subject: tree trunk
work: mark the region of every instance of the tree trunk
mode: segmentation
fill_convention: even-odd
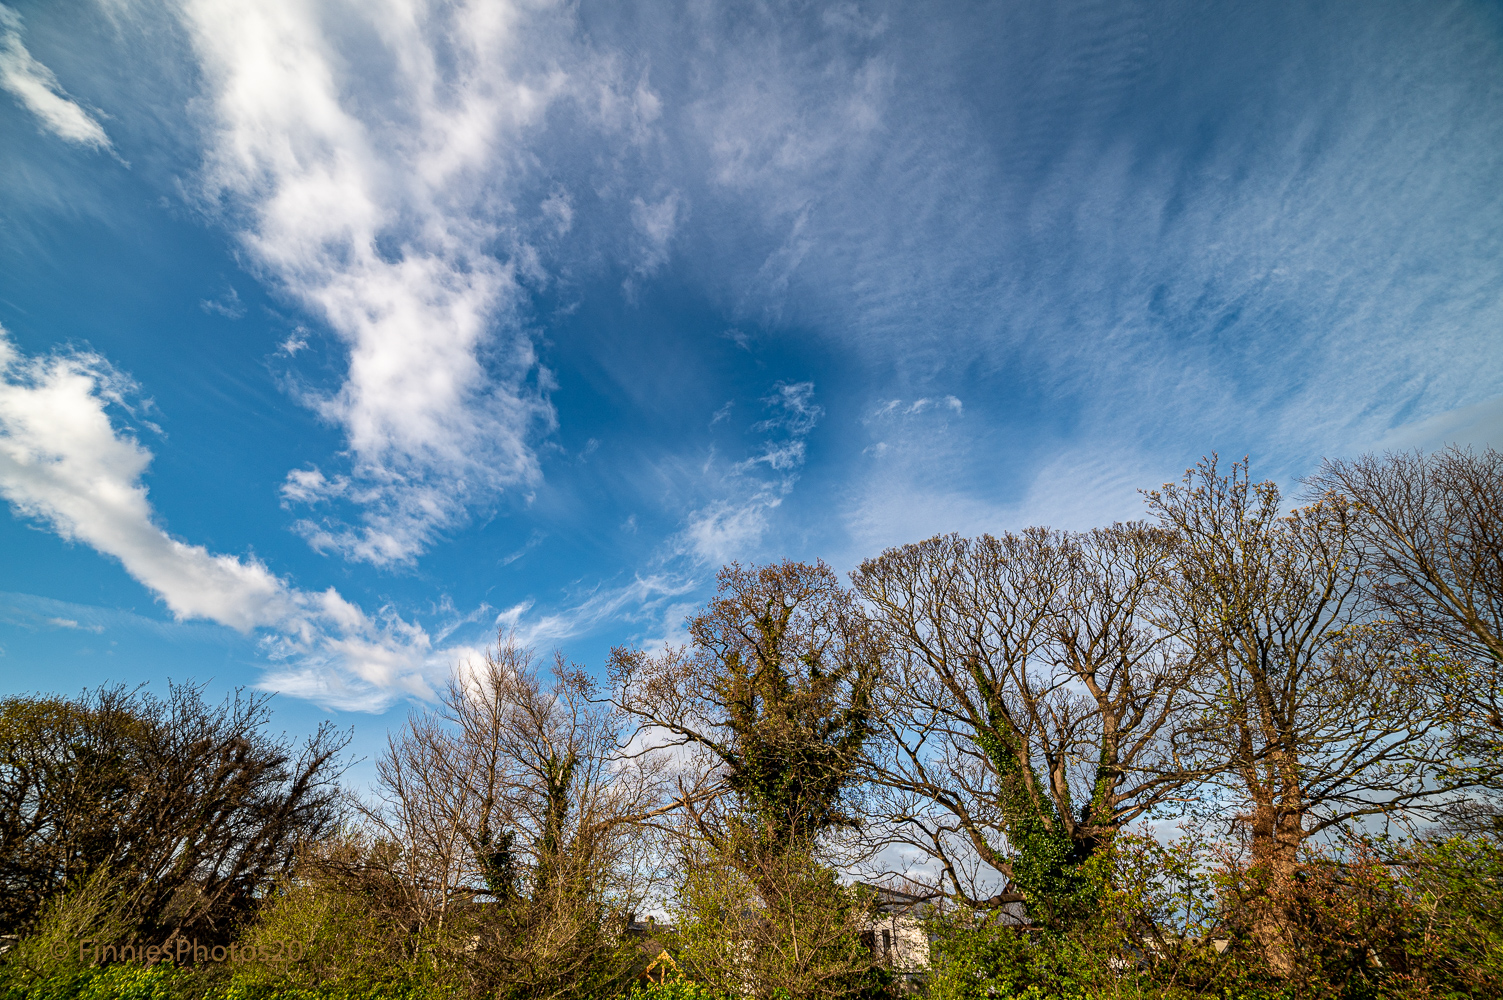
[[[1303,809],[1287,805],[1291,798],[1298,802],[1299,790],[1295,788],[1277,796],[1271,794],[1255,795],[1251,820],[1252,877],[1259,891],[1251,901],[1250,934],[1261,950],[1270,971],[1279,978],[1290,979],[1295,973],[1294,925],[1299,849],[1303,836]]]

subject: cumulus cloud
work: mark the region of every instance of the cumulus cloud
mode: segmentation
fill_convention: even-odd
[[[555,421],[531,341],[517,322],[518,271],[504,253],[512,237],[506,187],[517,135],[540,117],[568,80],[544,59],[528,62],[529,19],[550,13],[507,3],[386,2],[315,5],[289,0],[251,4],[190,0],[182,8],[207,84],[205,190],[220,206],[255,266],[323,321],[348,350],[348,369],[339,390],[306,397],[323,417],[345,430],[352,464],[340,497],[358,507],[358,524],[346,523],[331,509],[299,523],[314,545],[379,565],[411,561],[470,507],[508,488],[528,488],[541,474],[530,440]],[[283,496],[298,503],[333,500],[294,471]],[[573,220],[567,196],[556,191],[543,210],[563,233]]]
[[[449,663],[449,651],[436,651],[424,629],[386,610],[373,619],[332,588],[314,593],[293,587],[256,558],[217,554],[173,537],[158,524],[142,480],[153,455],[132,434],[115,426],[109,410],[130,405],[135,386],[98,354],[86,352],[57,353],[44,357],[25,357],[0,328],[0,493],[17,514],[40,521],[66,540],[79,542],[119,561],[131,576],[153,592],[177,619],[205,619],[245,632],[260,631],[267,653],[280,664],[264,681],[265,685],[328,705],[375,710],[404,695],[429,697],[428,674]]]
[[[36,119],[43,128],[66,141],[103,150],[113,150],[112,144],[103,128],[92,115],[67,95],[50,69],[35,59],[23,44],[21,36],[22,19],[15,11],[0,4],[0,87],[11,93]]]

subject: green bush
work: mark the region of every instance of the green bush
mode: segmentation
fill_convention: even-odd
[[[735,1000],[728,995],[712,988],[683,978],[675,978],[662,983],[640,984],[634,986],[629,996],[629,1000]]]
[[[1353,839],[1336,847],[1308,850],[1290,886],[1271,886],[1222,846],[1185,838],[1168,845],[1130,836],[1119,841],[1093,915],[1061,930],[1022,929],[976,913],[952,913],[932,918],[930,1000],[1084,1000],[1213,997],[1223,1000],[1459,1000],[1463,997],[1503,996],[1503,848],[1489,839],[1450,838],[1398,843]],[[1278,891],[1291,919],[1290,941],[1297,974],[1284,979],[1273,975],[1247,929],[1246,914]],[[1210,945],[1218,938],[1228,944],[1223,954]]]
[[[236,967],[232,978],[236,990],[253,991],[260,984],[278,983],[279,988],[316,990],[330,985],[360,989],[422,977],[414,962],[408,935],[386,924],[360,897],[312,885],[286,885],[269,901],[256,921],[242,935],[242,945],[256,949],[256,953],[286,958],[258,961]]]
[[[15,985],[5,991],[5,1000],[187,1000],[202,997],[206,991],[201,977],[191,970],[178,968],[166,963],[147,966],[123,963],[102,967],[82,967],[60,970],[44,978],[35,978],[24,986]]]
[[[1397,866],[1410,909],[1403,943],[1407,961],[1422,973],[1425,988],[1432,997],[1503,996],[1503,847],[1495,840],[1458,837],[1413,845],[1397,853]]]
[[[353,982],[324,983],[316,986],[301,986],[285,981],[263,978],[248,980],[243,979],[231,981],[227,988],[205,997],[204,1000],[450,1000],[453,994],[452,990],[423,981]]]
[[[791,849],[779,854],[766,853],[750,865],[743,858],[705,846],[701,855],[685,859],[684,874],[672,911],[678,929],[673,941],[685,975],[727,993],[746,993],[753,997],[795,1000],[853,1000],[886,996],[891,973],[878,966],[870,949],[860,939],[872,901],[865,891],[840,883],[835,870],[804,851]]]
[[[934,914],[926,993],[930,1000],[1455,1000],[1503,994],[1503,847],[1490,839],[1458,838],[1402,842],[1352,840],[1339,850],[1310,851],[1289,891],[1298,975],[1283,981],[1270,974],[1238,915],[1267,887],[1219,846],[1187,836],[1166,846],[1148,838],[1123,837],[1110,855],[1091,914],[1060,929],[1018,928],[989,915],[963,911]],[[0,1000],[447,1000],[585,996],[578,990],[488,985],[469,966],[485,959],[482,933],[500,911],[459,907],[438,928],[406,925],[372,893],[307,882],[283,884],[239,937],[235,953],[257,955],[256,960],[192,965],[118,963],[100,967],[81,961],[76,942],[85,937],[129,942],[133,929],[121,925],[117,885],[102,872],[46,906],[31,933],[9,952],[0,968]],[[774,1000],[873,996],[888,988],[855,935],[867,901],[809,858],[785,858],[778,868],[758,871],[758,883],[724,863],[691,865],[680,897],[678,955],[687,976],[662,984],[623,986],[617,975],[588,987],[590,997],[636,1000],[743,1000],[742,993]]]
[[[100,869],[68,891],[58,894],[44,904],[30,933],[10,950],[0,971],[0,996],[8,1000],[19,998],[51,999],[75,996],[97,978],[98,970],[91,970],[80,955],[80,942],[90,939],[109,941],[126,937],[129,929],[121,915],[125,905],[120,884],[106,869]]]

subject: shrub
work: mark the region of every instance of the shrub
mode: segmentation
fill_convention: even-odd
[[[871,901],[860,890],[840,883],[834,870],[798,849],[760,857],[751,871],[744,870],[744,857],[728,856],[706,846],[699,855],[686,859],[675,914],[680,962],[688,975],[725,993],[793,1000],[883,996],[891,976],[876,965],[873,954],[859,939]]]
[[[736,1000],[729,995],[702,984],[679,977],[660,983],[636,984],[629,995],[629,1000]]]

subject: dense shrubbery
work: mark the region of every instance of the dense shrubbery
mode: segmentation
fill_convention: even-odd
[[[929,995],[937,1000],[991,997],[1195,997],[1354,1000],[1503,995],[1503,851],[1496,842],[1454,837],[1400,845],[1353,842],[1340,854],[1314,850],[1302,860],[1292,885],[1275,886],[1254,867],[1239,864],[1215,845],[1186,841],[1165,846],[1144,840],[1128,847],[1133,857],[1119,869],[1094,916],[1062,931],[1004,925],[973,913],[941,915],[932,920],[936,940]],[[1296,921],[1290,938],[1296,973],[1286,977],[1270,967],[1246,923],[1247,912],[1265,893],[1283,894]]]
[[[340,741],[325,730],[300,749],[267,736],[265,702],[236,696],[217,708],[183,686],[161,700],[111,687],[77,698],[11,698],[0,705],[0,1000],[617,1000],[874,1000],[919,992],[937,1000],[1414,1000],[1503,995],[1503,855],[1496,795],[1503,787],[1503,456],[1493,451],[1327,465],[1307,506],[1288,514],[1276,489],[1207,462],[1148,498],[1159,523],[929,540],[863,563],[849,591],[823,563],[724,569],[716,598],[689,620],[687,647],[612,652],[610,699],[561,657],[548,672],[506,637],[484,663],[457,670],[438,707],[412,716],[379,762],[378,799],[341,808],[335,791]],[[928,935],[927,967],[876,942],[877,893],[838,874],[878,870],[895,853],[922,862],[891,882]],[[1161,841],[1145,823],[1177,815],[1185,825]],[[669,911],[672,927],[633,922],[650,905]]]
[[[1274,887],[1209,843],[1186,836],[1165,845],[1149,838],[1125,837],[1094,914],[1064,929],[1026,928],[968,909],[935,912],[927,921],[933,948],[924,994],[935,1000],[1098,1000],[1135,998],[1249,1000],[1408,1000],[1503,995],[1503,848],[1491,841],[1461,836],[1395,845],[1355,842],[1339,855],[1314,851],[1302,861],[1294,886]],[[110,932],[112,917],[97,881],[58,901],[0,969],[0,999],[17,1000],[455,1000],[476,996],[523,996],[476,979],[467,948],[479,923],[459,917],[450,928],[397,936],[366,901],[326,887],[291,885],[276,893],[238,941],[239,949],[271,954],[271,943],[294,939],[304,945],[292,960],[186,964],[125,962],[92,966],[58,943]],[[684,897],[675,949],[682,969],[702,971],[649,985],[607,974],[564,995],[661,1000],[732,1000],[736,960],[714,950],[739,942],[752,974],[740,980],[752,996],[880,996],[897,988],[878,973],[843,921],[859,903],[812,868],[783,875],[799,900],[754,928],[718,926],[761,912],[742,897],[754,891],[722,868],[706,864]],[[1293,935],[1296,976],[1275,975],[1239,917],[1241,900],[1265,892],[1285,892],[1298,921]],[[805,949],[803,963],[794,960],[794,939]]]

